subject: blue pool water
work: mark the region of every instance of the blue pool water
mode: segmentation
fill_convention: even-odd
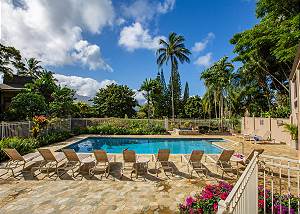
[[[75,143],[70,145],[67,147],[75,150],[76,152],[89,153],[95,150],[101,149],[106,151],[108,153],[121,153],[125,149],[135,150],[137,154],[153,154],[157,153],[159,149],[170,149],[172,154],[188,154],[192,152],[192,150],[202,150],[208,154],[217,154],[221,153],[222,149],[212,144],[212,142],[216,142],[225,141],[222,139],[174,139],[167,138],[161,139],[139,138],[118,138],[96,137],[90,137],[92,138],[87,138]]]

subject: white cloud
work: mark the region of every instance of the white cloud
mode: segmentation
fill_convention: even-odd
[[[59,65],[70,64],[78,61],[78,50],[74,48],[82,39],[82,32],[85,31],[96,34],[99,34],[105,26],[112,25],[114,18],[114,10],[110,0],[88,0],[90,1],[80,0],[75,1],[69,0],[55,0],[47,1],[25,0],[20,1],[23,7],[14,5],[15,1],[7,0],[1,0],[2,6],[2,21],[1,25],[2,35],[1,40],[4,44],[13,46],[20,50],[25,57],[34,57],[42,61],[46,65]],[[91,69],[108,69],[109,67],[103,60],[100,53],[100,47],[92,44],[87,44],[85,50],[80,52],[84,58],[79,60]],[[87,48],[90,52],[86,52]]]
[[[211,65],[212,61],[212,53],[210,52],[211,53],[207,53],[206,55],[198,57],[196,61],[193,63],[199,66],[209,67],[207,66]]]
[[[169,12],[167,11],[173,10],[175,4],[175,0],[166,0],[162,3],[160,3],[159,1],[158,6],[157,8],[158,12],[163,13],[163,14]]]
[[[128,5],[123,5],[122,10],[122,11],[125,17],[130,18],[137,22],[144,22],[152,20],[152,19],[160,14],[164,14],[168,12],[173,9],[175,4],[175,0],[163,0],[162,2],[158,1],[146,0],[135,0],[132,4]]]
[[[75,90],[77,94],[81,96],[94,97],[97,92],[100,88],[104,88],[108,85],[112,84],[113,83],[118,83],[114,80],[109,80],[107,79],[100,82],[96,80],[91,78],[87,78],[76,76],[68,76],[60,74],[54,74],[54,76],[57,81],[59,85],[68,87]]]
[[[200,52],[204,50],[207,46],[209,42],[215,38],[215,36],[211,31],[201,42],[196,42],[192,48],[192,51],[196,52]]]
[[[85,65],[89,66],[90,70],[96,70],[97,68],[101,68],[108,71],[113,71],[113,69],[107,64],[105,62],[102,58],[101,55],[100,47],[96,45],[92,45],[88,43],[88,42],[84,40],[80,40],[80,41],[76,43],[74,47],[75,51],[73,52],[71,56],[76,60],[78,60],[84,65]]]
[[[146,92],[142,91],[134,90],[135,92],[135,96],[134,96],[136,100],[137,100],[140,105],[144,105],[146,102],[146,98],[144,97],[144,93]]]
[[[154,36],[154,37],[149,34],[149,30],[142,27],[141,23],[137,22],[129,26],[125,26],[120,33],[119,44],[119,45],[123,47],[127,50],[129,51],[133,51],[136,49],[144,48],[145,49],[155,49],[159,47],[159,40],[161,39],[165,39],[165,37],[163,36]]]

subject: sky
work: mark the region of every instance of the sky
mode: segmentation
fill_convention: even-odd
[[[22,56],[27,58],[34,57],[42,61],[44,67],[53,71],[58,82],[76,90],[78,95],[82,96],[93,97],[98,89],[112,83],[125,84],[137,91],[145,78],[155,78],[158,71],[156,61],[155,50],[159,47],[158,40],[167,38],[170,32],[175,32],[186,37],[185,46],[192,51],[191,63],[178,66],[182,83],[189,82],[190,95],[204,95],[205,88],[199,74],[214,62],[224,56],[234,57],[233,48],[229,41],[235,33],[241,32],[254,26],[258,21],[255,16],[255,0],[126,0],[15,0],[1,0],[1,43],[20,49]],[[170,67],[162,67],[167,81],[169,81]],[[141,93],[137,92],[136,97],[141,103],[144,99]]]

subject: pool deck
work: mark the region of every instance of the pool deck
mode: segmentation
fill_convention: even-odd
[[[210,183],[215,183],[221,179],[221,172],[217,170],[207,157],[204,163],[209,170],[209,174],[208,178],[196,176],[190,179],[185,163],[181,161],[180,155],[171,155],[170,160],[175,170],[175,176],[166,176],[162,171],[157,178],[154,169],[154,162],[150,161],[149,168],[150,169],[145,181],[141,178],[130,180],[130,172],[125,172],[125,176],[120,180],[120,170],[122,157],[119,153],[116,157],[116,162],[112,164],[112,175],[101,180],[99,174],[91,178],[83,174],[74,179],[69,174],[65,174],[56,180],[49,179],[49,178],[41,180],[42,175],[38,176],[38,180],[30,175],[24,173],[19,180],[0,181],[0,213],[20,213],[24,214],[28,213],[32,214],[37,213],[123,213],[176,213],[178,209],[178,204],[183,201],[188,196],[200,191],[205,184]],[[243,142],[242,139],[234,136],[214,135],[170,136],[172,135],[158,136],[153,135],[151,136],[107,136],[111,137],[168,138],[222,138],[228,141],[214,143],[224,148],[233,148],[238,152],[242,152],[242,144],[236,142]],[[265,154],[277,156],[283,156],[297,160],[298,153],[294,150],[283,144],[259,144],[255,145],[247,141],[244,144],[244,150],[247,155],[254,148],[261,148],[265,149]],[[63,142],[46,147],[54,151],[90,136],[98,136],[96,135],[80,135]],[[233,175],[225,175],[224,180],[234,184],[237,178]],[[142,155],[143,157],[151,159],[151,155]]]

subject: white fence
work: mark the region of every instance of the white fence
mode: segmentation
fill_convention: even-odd
[[[32,132],[31,130],[33,125],[33,123],[29,121],[24,121],[26,122],[1,122],[0,125],[0,138],[17,137],[27,137],[31,136]],[[57,120],[52,120],[42,131],[42,133],[47,133],[54,130],[69,131],[71,130],[71,119],[55,119]]]
[[[225,201],[221,200],[219,203],[218,214],[232,213],[241,214],[251,214],[258,213],[258,202],[257,197],[258,193],[257,189],[258,183],[258,163],[257,165],[258,159],[258,153],[256,153],[251,161],[246,168],[241,176],[228,196]]]
[[[232,213],[240,214],[271,213],[278,213],[282,214],[289,213],[300,213],[300,160],[290,159],[282,157],[278,157],[263,155],[257,156],[256,153],[235,185],[233,189],[226,199],[219,202],[218,212],[219,214]],[[258,205],[258,200],[262,201],[264,202]],[[260,195],[257,193],[260,187]]]

